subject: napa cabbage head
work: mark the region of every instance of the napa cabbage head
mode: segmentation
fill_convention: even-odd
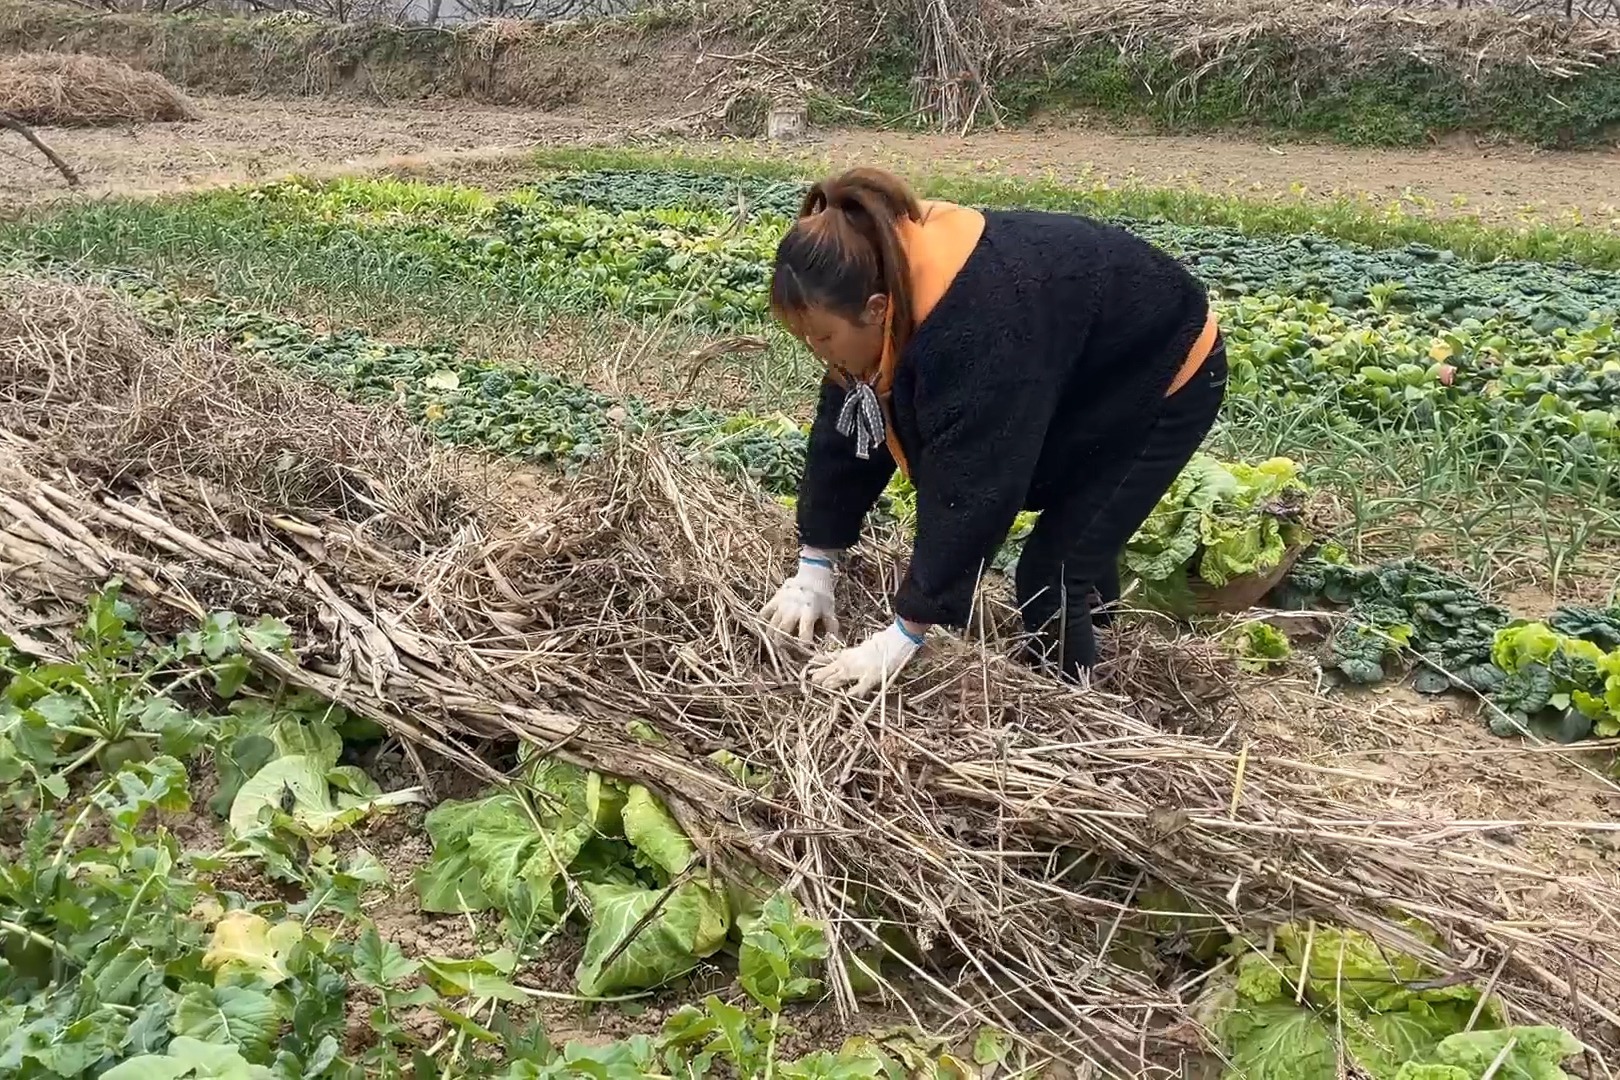
[[[1187,603],[1186,588],[1194,580],[1219,588],[1242,576],[1269,572],[1281,563],[1290,546],[1304,541],[1303,529],[1288,518],[1287,511],[1299,507],[1307,490],[1293,461],[1278,457],[1256,464],[1226,463],[1204,453],[1193,456],[1126,547],[1124,569],[1143,583],[1147,600],[1175,610]]]

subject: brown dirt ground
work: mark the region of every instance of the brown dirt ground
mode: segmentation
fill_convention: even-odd
[[[988,133],[965,138],[863,131],[826,133],[816,144],[834,163],[861,162],[915,169],[920,161],[937,170],[1052,179],[1074,183],[1135,184],[1264,197],[1365,198],[1380,206],[1404,199],[1409,212],[1477,215],[1490,220],[1556,220],[1576,210],[1587,223],[1620,227],[1620,148],[1586,153],[1559,153],[1512,147],[1479,147],[1468,141],[1425,149],[1367,149],[1315,144],[1267,144],[1225,138],[1145,135],[1069,128]]]
[[[461,105],[450,108],[364,106],[348,102],[315,100],[253,101],[242,99],[202,99],[197,102],[202,118],[196,122],[89,129],[41,129],[39,133],[80,172],[88,195],[152,193],[263,179],[305,169],[362,172],[392,164],[405,167],[418,155],[444,162],[475,150],[494,157],[529,146],[612,137],[611,127],[565,116]],[[0,208],[61,196],[62,179],[17,138],[0,143]]]
[[[1369,688],[1333,687],[1309,673],[1310,661],[1300,660],[1291,676],[1270,680],[1245,680],[1237,695],[1240,717],[1236,732],[1258,752],[1344,772],[1322,779],[1349,798],[1373,798],[1404,814],[1416,814],[1441,824],[1500,822],[1506,826],[1479,833],[1458,832],[1459,844],[1483,841],[1522,849],[1561,880],[1535,893],[1514,895],[1511,903],[1523,913],[1552,914],[1562,909],[1566,884],[1593,877],[1620,888],[1620,835],[1612,825],[1620,815],[1620,785],[1615,778],[1615,748],[1586,743],[1573,747],[1494,737],[1486,728],[1477,702],[1455,694],[1425,697],[1396,682]]]
[[[1620,150],[1565,153],[1457,143],[1425,150],[1372,150],[1308,144],[1270,145],[1227,138],[1154,136],[1072,127],[981,133],[965,138],[865,130],[819,132],[792,152],[810,162],[845,164],[858,161],[925,171],[1054,178],[1077,183],[1144,184],[1282,198],[1359,197],[1381,207],[1397,201],[1410,213],[1471,214],[1502,222],[1579,220],[1620,228]],[[697,153],[758,150],[758,144],[691,140],[681,133],[691,127],[674,114],[689,102],[671,102],[667,120],[649,119],[643,108],[610,111],[579,106],[551,112],[469,105],[364,105],[343,101],[204,98],[197,101],[203,119],[194,123],[87,130],[47,130],[41,133],[82,173],[89,195],[154,192],[269,178],[292,171],[416,171],[495,186],[523,171],[522,150],[542,145],[647,143]],[[10,137],[0,145],[0,210],[61,196],[62,181],[19,140]]]

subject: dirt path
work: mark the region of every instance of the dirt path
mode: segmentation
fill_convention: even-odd
[[[1138,183],[1285,198],[1340,195],[1364,197],[1381,206],[1402,198],[1414,213],[1467,213],[1505,222],[1574,220],[1620,230],[1620,150],[1575,154],[1467,145],[1423,150],[1379,151],[1315,145],[1268,145],[1221,138],[1167,137],[1062,128],[1051,130],[983,133],[966,138],[871,131],[826,132],[795,150],[796,155],[837,164],[862,161],[920,171],[960,171],[1053,178],[1079,183]],[[422,169],[440,175],[509,171],[523,147],[564,143],[618,143],[647,136],[648,124],[622,116],[454,105],[369,106],[314,100],[272,101],[201,99],[204,120],[189,124],[42,133],[81,172],[92,195],[173,190],[224,182],[263,179],[293,170],[362,171],[386,167]],[[0,141],[0,209],[58,197],[62,181],[15,138]],[[688,151],[734,154],[748,145],[674,139],[660,144]]]
[[[293,171],[366,171],[392,165],[454,160],[465,155],[496,159],[533,145],[612,140],[618,136],[613,123],[561,114],[469,106],[461,102],[449,107],[385,107],[312,99],[276,101],[196,98],[203,119],[196,122],[93,129],[41,129],[39,133],[81,173],[88,195],[162,192],[233,182],[267,179]],[[62,179],[17,138],[0,138],[0,208],[61,197]]]
[[[1476,214],[1489,219],[1555,221],[1577,211],[1586,224],[1620,229],[1620,148],[1601,152],[1563,153],[1466,145],[1418,150],[1379,150],[1303,144],[1272,145],[1222,138],[1134,135],[1114,132],[1057,129],[1044,131],[996,132],[964,138],[862,131],[832,132],[818,141],[818,149],[834,160],[1057,179],[1077,183],[1128,183],[1270,197],[1365,197],[1381,205],[1405,198],[1411,211]]]

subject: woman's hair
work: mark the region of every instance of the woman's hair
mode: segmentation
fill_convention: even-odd
[[[899,235],[901,219],[922,220],[920,204],[903,179],[876,168],[855,168],[812,186],[803,203],[799,217],[778,245],[771,288],[771,308],[779,314],[823,307],[854,321],[873,294],[886,294],[890,306],[892,347],[899,353],[915,326],[907,260]]]

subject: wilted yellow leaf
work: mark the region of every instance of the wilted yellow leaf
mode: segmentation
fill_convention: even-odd
[[[445,417],[446,413],[445,406],[439,402],[430,402],[425,409],[425,416],[430,421],[440,421]]]
[[[194,904],[189,914],[192,919],[205,925],[212,925],[224,915],[224,911],[218,900],[211,896],[202,895]]]
[[[275,986],[289,977],[287,958],[303,936],[302,926],[296,922],[272,923],[258,915],[237,909],[226,914],[215,927],[210,944],[201,961],[203,967],[215,972],[216,983],[229,976],[246,975],[257,978],[269,986]]]
[[[1454,350],[1450,344],[1442,339],[1435,339],[1429,350],[1429,355],[1432,360],[1439,362],[1447,360],[1454,354]]]

